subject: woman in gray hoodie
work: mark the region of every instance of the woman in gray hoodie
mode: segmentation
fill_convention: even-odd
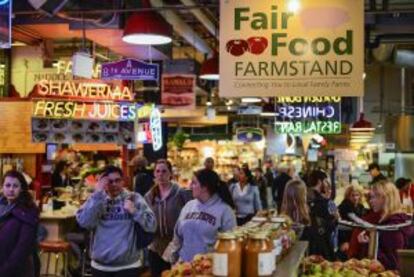
[[[174,231],[174,227],[180,214],[181,210],[184,206],[191,198],[191,193],[181,188],[175,183],[171,182],[172,172],[172,167],[169,161],[161,159],[156,162],[154,171],[155,183],[156,185],[146,194],[145,199],[148,204],[156,215],[158,226],[154,240],[149,246],[149,260],[151,272],[151,276],[155,277],[160,276],[163,271],[170,269],[170,264],[163,260],[162,256],[166,248],[172,239]]]
[[[171,263],[175,263],[178,260],[187,261],[191,261],[196,254],[203,254],[212,251],[217,237],[217,233],[232,230],[236,225],[236,218],[234,213],[229,205],[230,199],[222,192],[228,187],[220,186],[219,176],[214,171],[207,169],[202,169],[195,173],[191,183],[192,194],[195,199],[187,203],[181,212],[175,228],[174,239],[169,245],[164,254],[163,258]]]

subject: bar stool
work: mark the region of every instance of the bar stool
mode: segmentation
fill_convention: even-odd
[[[70,248],[70,244],[64,241],[44,241],[39,243],[40,252],[40,256],[42,256],[42,254],[48,254],[47,258],[46,271],[43,275],[42,273],[41,276],[62,276],[58,273],[59,263],[59,259],[62,254],[63,262],[63,273],[65,277],[67,276],[68,270],[67,265],[68,267],[68,255]],[[55,273],[53,274],[49,274],[50,258],[51,254],[55,254],[55,267],[54,269]]]

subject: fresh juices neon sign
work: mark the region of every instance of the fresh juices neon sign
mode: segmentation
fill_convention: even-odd
[[[152,110],[152,106],[143,105],[138,105],[134,103],[122,102],[117,103],[115,102],[92,102],[59,101],[43,100],[38,100],[33,102],[33,117],[64,119],[78,119],[99,120],[130,121],[137,120],[141,118],[149,118]]]

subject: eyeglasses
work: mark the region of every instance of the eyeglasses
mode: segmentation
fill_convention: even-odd
[[[168,172],[168,170],[164,169],[162,170],[155,170],[156,173],[164,173]]]
[[[122,181],[122,178],[110,179],[108,177],[108,184],[118,183]]]

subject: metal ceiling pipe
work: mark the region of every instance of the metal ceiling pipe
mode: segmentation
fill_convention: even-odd
[[[217,28],[213,22],[200,10],[202,9],[190,9],[191,13],[203,24],[210,33],[218,39],[219,39],[219,35],[217,29]],[[182,3],[186,6],[194,6],[196,5],[194,1],[192,0],[181,0]]]
[[[205,41],[186,23],[174,12],[170,10],[164,10],[159,13],[166,19],[168,23],[172,25],[174,30],[188,42],[191,44],[199,51],[206,54],[211,55],[213,54],[213,51]],[[162,7],[164,4],[162,0],[150,0],[153,7]]]

